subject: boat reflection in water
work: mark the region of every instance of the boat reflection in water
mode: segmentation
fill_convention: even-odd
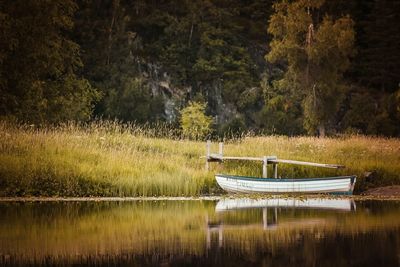
[[[218,233],[218,246],[222,248],[223,242],[223,230],[226,229],[248,229],[261,228],[264,230],[274,230],[280,226],[284,228],[299,228],[304,227],[317,226],[326,222],[321,218],[305,218],[293,220],[294,219],[284,220],[278,226],[278,213],[282,212],[282,209],[288,210],[301,209],[328,210],[336,212],[350,212],[356,210],[356,205],[353,199],[342,199],[312,198],[301,199],[293,198],[276,198],[260,199],[242,198],[232,199],[228,198],[219,200],[216,205],[215,210],[217,215],[217,220],[211,220],[206,216],[207,228],[207,248],[211,248],[211,236],[213,232]],[[262,210],[262,220],[259,222],[244,222],[241,224],[225,222],[223,212],[233,212],[247,209],[257,210]]]
[[[341,210],[346,211],[355,210],[355,203],[353,199],[349,199],[309,198],[305,199],[289,198],[278,198],[260,199],[240,198],[238,199],[223,199],[218,202],[215,209],[218,212],[230,210],[252,208],[270,208],[274,207],[295,208],[303,208],[326,209]]]
[[[275,267],[304,266],[399,266],[400,236],[400,201],[354,201],[350,199],[327,199],[323,198],[293,199],[258,199],[186,200],[173,200],[99,201],[0,202],[0,266],[79,266],[83,265],[112,266],[268,266]]]

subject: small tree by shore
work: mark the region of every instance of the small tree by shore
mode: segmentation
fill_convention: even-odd
[[[207,136],[211,131],[212,121],[212,117],[206,115],[205,112],[206,104],[197,102],[189,102],[188,106],[181,110],[180,115],[181,113],[181,120],[180,120],[182,131],[184,136],[193,139],[201,139]]]

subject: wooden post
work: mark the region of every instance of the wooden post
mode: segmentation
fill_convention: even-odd
[[[275,179],[278,178],[278,169],[277,171],[278,167],[278,164],[276,163],[273,164],[274,177]]]
[[[211,142],[210,140],[207,140],[206,149],[206,163],[205,168],[208,172],[209,168],[209,160],[210,156]]]
[[[222,158],[223,156],[223,142],[220,142],[219,145],[219,153]]]
[[[267,168],[268,160],[267,156],[264,156],[263,159],[263,178],[267,178]]]
[[[211,246],[211,233],[209,225],[209,221],[208,214],[206,214],[205,220],[206,220],[207,229],[206,238],[207,248],[208,250]]]
[[[263,208],[263,228],[265,231],[268,227],[267,216],[267,210],[268,212],[267,208]]]
[[[223,227],[221,224],[218,228],[218,235],[219,243],[219,247],[222,247],[223,243]]]

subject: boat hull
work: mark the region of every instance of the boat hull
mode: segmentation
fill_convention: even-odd
[[[217,174],[215,178],[220,187],[226,191],[236,193],[271,193],[275,194],[284,193],[318,193],[341,194],[352,194],[356,180],[356,176],[344,176],[336,177],[318,178],[296,179],[284,179],[262,178]]]

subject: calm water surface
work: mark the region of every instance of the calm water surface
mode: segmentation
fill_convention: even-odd
[[[107,266],[298,266],[400,266],[400,201],[355,201],[347,199],[308,199],[304,200],[284,199],[253,200],[247,199],[223,199],[218,201],[195,200],[191,201],[166,200],[90,202],[0,202],[0,266],[21,265],[70,266],[88,265]]]

